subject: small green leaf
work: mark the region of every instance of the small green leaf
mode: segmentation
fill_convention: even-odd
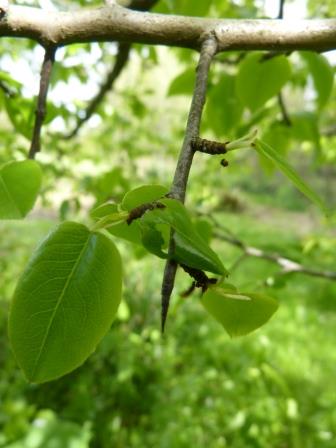
[[[273,148],[266,143],[257,139],[255,148],[258,153],[272,161],[280,171],[284,174],[291,180],[298,190],[302,192],[305,196],[318,206],[327,216],[329,212],[321,198],[307,185],[280,154]]]
[[[42,178],[42,172],[38,162],[31,160],[19,161],[15,161],[7,163],[0,168],[0,219],[20,219],[26,216],[33,206],[40,190]]]
[[[120,256],[112,241],[101,233],[90,232],[85,226],[72,222],[64,222],[55,229],[36,250],[20,279],[14,294],[9,317],[9,337],[17,361],[29,381],[36,383],[46,382],[62,376],[80,366],[94,350],[99,342],[108,330],[116,314],[121,298],[122,273]]]
[[[276,300],[268,296],[259,294],[249,293],[240,293],[225,287],[224,283],[223,287],[218,286],[210,287],[202,297],[201,301],[206,310],[220,323],[231,337],[246,335],[260,327],[268,321],[278,308],[278,304]]]
[[[264,105],[266,101],[279,93],[281,89],[291,76],[291,71],[290,64],[287,58],[283,55],[274,57],[268,60],[263,61],[261,53],[251,53],[241,62],[236,80],[236,90],[239,98],[247,107],[253,111]]]
[[[319,149],[321,145],[320,142],[320,135],[318,123],[319,119],[318,114],[311,112],[304,112],[291,114],[291,119],[292,125],[290,128],[291,135],[300,142],[306,141],[311,142]]]
[[[188,96],[192,94],[194,88],[195,78],[195,69],[187,69],[187,70],[178,75],[171,83],[168,90],[167,94],[168,96],[179,95],[186,95]]]
[[[150,203],[159,199],[166,195],[168,193],[168,189],[166,187],[159,185],[143,185],[132,190],[127,193],[124,197],[121,203],[121,208],[124,210],[129,211],[141,205],[146,203]]]
[[[96,207],[90,211],[90,217],[94,220],[100,220],[100,219],[105,217],[108,215],[116,213],[119,211],[118,206],[118,204],[110,202],[107,202]]]
[[[312,52],[301,52],[301,56],[305,61],[312,76],[315,89],[317,93],[317,102],[320,109],[324,107],[330,97],[332,90],[334,78],[334,72],[332,67],[328,61],[327,58],[322,55]]]
[[[33,105],[32,100],[19,96],[17,96],[14,98],[5,97],[5,105],[8,116],[14,127],[16,131],[25,137],[29,140],[31,139],[34,121],[34,109]]]

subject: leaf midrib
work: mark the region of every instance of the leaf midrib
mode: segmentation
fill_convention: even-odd
[[[43,352],[45,348],[46,344],[53,322],[56,315],[59,307],[72,279],[78,266],[91,238],[91,234],[89,234],[87,239],[83,246],[83,247],[79,254],[78,258],[73,267],[57,301],[55,308],[51,316],[50,321],[46,330],[46,332],[41,345],[39,352],[35,361],[31,377],[34,379],[38,364],[41,358]]]

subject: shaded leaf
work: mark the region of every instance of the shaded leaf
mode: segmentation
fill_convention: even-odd
[[[317,104],[320,109],[325,105],[330,97],[332,90],[334,78],[334,71],[332,67],[325,56],[312,52],[301,52],[301,56],[306,62],[309,70],[312,76],[315,89],[317,93]]]
[[[175,232],[174,236],[175,248],[173,258],[178,262],[194,268],[211,272],[222,275],[228,274],[222,263],[217,255],[199,234],[196,229],[186,209],[182,203],[173,199],[163,199],[159,202],[165,205],[165,209],[155,209],[146,213],[140,221],[140,225],[144,224],[156,229],[158,225],[169,225]],[[161,251],[161,247],[154,248],[157,252]],[[160,240],[156,239],[157,243]]]
[[[211,88],[207,99],[205,111],[205,119],[208,127],[210,127],[217,135],[221,136],[227,134],[232,129],[238,127],[243,111],[243,106],[238,97],[234,94],[235,84],[235,77],[227,74],[223,74],[218,84]]]
[[[261,53],[252,53],[245,58],[240,64],[236,80],[236,90],[239,98],[247,107],[253,111],[264,105],[267,100],[278,94],[285,83],[289,80],[291,73],[290,64],[286,57],[282,55],[263,61]]]
[[[178,75],[171,83],[168,90],[167,94],[168,96],[179,95],[185,95],[190,96],[193,92],[195,81],[195,69],[187,69],[187,70]]]

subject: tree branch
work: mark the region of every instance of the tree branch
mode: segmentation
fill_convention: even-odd
[[[166,15],[134,11],[115,5],[92,9],[84,9],[73,12],[46,11],[42,9],[12,5],[5,16],[0,21],[0,36],[29,38],[37,41],[45,46],[54,45],[58,46],[82,42],[105,41],[117,41],[174,46],[196,49],[200,48],[204,35],[215,34],[218,44],[218,51],[243,50],[275,50],[279,51],[296,50],[326,51],[336,49],[336,19],[306,20],[272,20],[214,19]]]
[[[217,51],[217,42],[214,36],[210,35],[204,41],[202,45],[199,61],[197,68],[195,87],[189,113],[184,140],[177,164],[170,192],[170,196],[184,203],[189,174],[194,154],[194,150],[192,147],[191,142],[198,137],[200,126],[202,113],[205,102],[208,77],[211,62]],[[177,267],[176,261],[169,259],[166,264],[164,272],[161,294],[162,314],[162,333],[164,329],[169,307],[170,297],[173,289]],[[172,256],[175,248],[174,238],[172,233],[170,240],[169,249],[169,255]]]
[[[55,59],[56,47],[49,47],[45,49],[45,54],[44,59],[41,70],[40,83],[40,87],[37,102],[37,107],[35,113],[36,117],[35,120],[31,145],[28,157],[31,159],[35,158],[36,153],[40,151],[40,139],[41,131],[43,123],[46,113],[46,106],[47,96],[53,64]]]
[[[278,98],[278,102],[282,116],[283,121],[285,125],[289,127],[292,124],[288,113],[286,105],[284,101],[282,92],[280,91],[277,97]],[[284,10],[285,0],[280,0],[279,5],[278,19],[283,19],[284,14]]]
[[[126,65],[128,61],[131,45],[132,44],[126,43],[119,43],[118,51],[113,68],[108,74],[105,81],[101,86],[96,96],[94,96],[88,104],[84,114],[82,117],[78,117],[76,125],[73,130],[69,133],[65,135],[65,139],[70,139],[77,135],[82,126],[89,120],[103,100],[105,96],[112,88],[115,82]]]
[[[224,241],[241,249],[243,253],[242,257],[238,260],[242,260],[247,257],[254,257],[264,259],[279,265],[282,269],[281,274],[299,273],[316,277],[321,277],[329,280],[336,281],[336,272],[323,270],[316,268],[309,268],[295,261],[276,253],[269,252],[262,250],[262,249],[247,245],[229,231],[223,228],[214,217],[211,217],[212,221],[223,231],[215,233],[215,237]],[[223,230],[228,233],[229,234],[224,234]]]

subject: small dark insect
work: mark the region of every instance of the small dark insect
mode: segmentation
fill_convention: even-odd
[[[156,208],[161,208],[161,209],[165,208],[165,205],[159,202],[154,202],[150,203],[146,203],[139,206],[133,209],[129,212],[129,215],[126,221],[129,226],[134,220],[141,218],[144,215],[147,210],[153,210]]]
[[[226,159],[222,159],[220,163],[223,167],[226,167],[230,164],[229,163]]]
[[[198,137],[193,139],[192,138],[191,144],[192,150],[213,155],[224,154],[227,152],[226,147],[227,142],[223,143],[215,141],[211,141],[206,139],[203,139]]]

